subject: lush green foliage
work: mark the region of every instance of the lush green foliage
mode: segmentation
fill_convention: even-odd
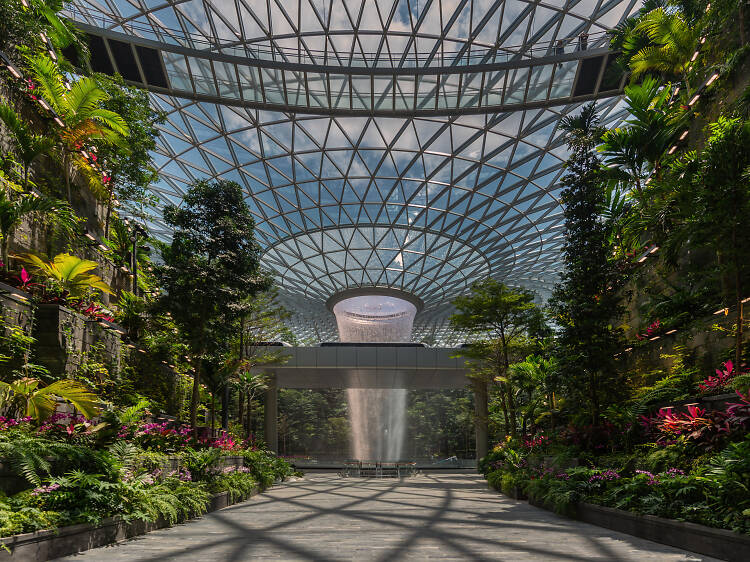
[[[113,444],[107,446],[102,427],[72,419],[68,426],[60,424],[67,416],[55,417],[38,428],[28,420],[0,419],[0,454],[9,469],[24,480],[19,482],[22,490],[11,496],[0,498],[0,527],[6,535],[81,522],[97,523],[104,518],[116,515],[129,519],[155,520],[161,517],[173,523],[205,512],[212,494],[227,492],[234,502],[246,496],[259,487],[264,488],[279,480],[293,475],[294,471],[287,462],[265,451],[245,450],[235,444],[230,451],[222,448],[226,440],[207,441],[190,446],[181,439],[181,445],[171,448],[171,455],[142,449],[137,434],[121,431]],[[112,423],[128,422],[137,427],[150,427],[139,420],[142,407],[121,412]]]
[[[566,387],[568,399],[575,402],[575,409],[595,424],[599,424],[602,411],[614,400],[617,391],[614,383],[616,376],[613,358],[621,339],[621,332],[613,323],[621,311],[619,290],[624,279],[612,257],[608,223],[600,219],[605,199],[601,161],[595,150],[602,132],[594,104],[584,108],[579,116],[566,119],[563,124],[572,154],[567,163],[567,174],[561,179],[565,188],[561,196],[565,205],[566,237],[563,249],[565,268],[552,300],[551,308],[560,330],[557,336],[557,342],[561,380]]]
[[[241,303],[259,291],[268,287],[268,281],[259,269],[260,250],[253,237],[254,223],[240,186],[234,182],[220,181],[212,183],[201,181],[193,185],[185,196],[182,207],[167,206],[164,211],[164,221],[175,229],[171,245],[162,247],[163,264],[158,269],[158,277],[166,292],[160,299],[160,305],[171,312],[172,317],[186,337],[194,360],[194,382],[191,403],[191,425],[196,426],[202,366],[208,352],[215,356],[227,351],[227,344],[244,309]]]

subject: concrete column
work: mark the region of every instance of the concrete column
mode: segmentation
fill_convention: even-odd
[[[488,396],[487,383],[484,381],[473,381],[474,391],[475,419],[476,453],[477,461],[488,454]]]
[[[278,453],[278,391],[275,381],[271,381],[268,388],[265,393],[264,410],[264,435],[267,446],[271,451]]]

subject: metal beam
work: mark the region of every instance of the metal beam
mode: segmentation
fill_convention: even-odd
[[[501,62],[444,66],[399,67],[395,68],[322,65],[263,59],[169,44],[76,22],[82,31],[103,41],[112,68],[118,69],[117,56],[108,44],[113,41],[130,45],[138,66],[143,72],[143,80],[129,82],[161,94],[210,103],[267,110],[324,115],[358,116],[365,115],[402,117],[447,115],[515,111],[570,104],[619,95],[625,84],[624,75],[607,87],[603,79],[605,70],[616,55],[605,47],[532,57],[520,54]],[[160,64],[149,68],[140,60],[143,52],[158,58]],[[106,67],[92,69],[106,72]]]

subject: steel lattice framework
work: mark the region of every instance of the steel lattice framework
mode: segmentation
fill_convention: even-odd
[[[324,303],[336,292],[359,287],[392,287],[418,296],[425,305],[415,320],[415,340],[444,344],[457,343],[447,324],[451,299],[464,292],[472,282],[490,276],[511,285],[527,287],[547,296],[559,273],[563,220],[558,181],[567,154],[559,125],[562,118],[580,110],[581,102],[522,107],[514,111],[439,112],[430,115],[380,114],[317,114],[293,108],[271,110],[198,98],[158,92],[151,93],[153,104],[168,115],[155,159],[161,176],[153,191],[165,202],[178,203],[191,180],[205,177],[235,180],[246,189],[251,209],[257,220],[257,235],[265,250],[264,264],[274,272],[301,341],[335,340],[336,322]],[[160,1],[150,0],[76,0],[72,16],[92,26],[106,26],[108,31],[140,35],[146,39],[210,52],[287,63],[388,69],[396,82],[402,70],[522,59],[541,44],[548,52],[562,41],[570,45],[584,31],[592,36],[619,23],[636,9],[636,0],[592,0],[549,2],[518,0],[386,0],[271,0],[262,2],[245,0]],[[624,117],[620,96],[610,96],[599,103],[604,124],[612,126]],[[157,211],[151,227],[160,236],[170,235]]]

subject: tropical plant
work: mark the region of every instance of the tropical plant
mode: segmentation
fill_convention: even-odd
[[[37,486],[41,485],[42,479],[51,475],[52,465],[51,459],[58,459],[62,457],[74,457],[79,453],[80,448],[71,444],[53,440],[33,434],[20,432],[15,434],[10,438],[0,440],[0,457],[9,467],[13,473],[24,477],[28,483]]]
[[[90,273],[100,265],[95,262],[83,259],[65,253],[56,255],[52,261],[48,261],[33,254],[22,254],[14,256],[19,260],[28,265],[35,271],[53,281],[61,290],[66,292],[73,297],[82,297],[88,295],[93,289],[112,294],[112,290],[98,275]]]
[[[560,328],[557,337],[560,376],[579,415],[589,417],[594,425],[598,424],[603,410],[616,394],[614,380],[617,374],[612,361],[621,337],[621,331],[612,324],[621,311],[618,290],[625,280],[612,257],[610,225],[599,217],[604,206],[606,189],[601,170],[601,161],[595,149],[601,137],[602,131],[594,104],[588,104],[578,115],[564,119],[562,125],[567,134],[567,144],[572,153],[567,162],[567,172],[562,179],[566,235],[563,250],[565,269],[549,303],[555,319]]]
[[[127,330],[129,338],[134,341],[139,339],[142,331],[145,327],[147,322],[145,314],[146,310],[146,301],[142,298],[129,291],[121,291],[117,306],[117,312],[115,318],[118,324]]]
[[[94,77],[102,89],[108,94],[108,98],[102,101],[102,107],[115,112],[123,118],[129,127],[125,140],[129,150],[123,150],[121,146],[114,144],[105,144],[100,147],[97,156],[106,162],[107,176],[105,183],[108,192],[107,199],[107,207],[104,224],[104,237],[110,239],[110,228],[113,208],[115,200],[126,206],[130,215],[142,217],[142,205],[154,204],[154,195],[149,187],[159,179],[152,156],[160,133],[157,126],[164,121],[164,116],[153,109],[149,99],[149,94],[143,89],[127,85],[119,74],[113,77],[97,73]]]
[[[523,434],[526,433],[527,422],[531,422],[532,426],[537,424],[549,416],[550,429],[554,430],[555,422],[555,410],[554,382],[557,366],[557,358],[546,358],[539,355],[529,355],[522,361],[511,365],[514,384],[520,391],[526,394],[526,402],[522,409],[523,417]]]
[[[9,383],[0,381],[0,403],[11,410],[20,412],[38,422],[42,422],[55,412],[57,405],[57,397],[69,402],[83,414],[88,419],[94,418],[100,411],[97,397],[79,382],[68,379],[60,380],[43,387],[39,379],[23,378]]]
[[[18,115],[9,105],[0,102],[0,120],[2,120],[13,137],[15,144],[16,153],[22,164],[23,168],[23,189],[28,191],[29,177],[29,171],[32,163],[39,157],[49,153],[55,147],[55,140],[48,136],[33,133],[29,125],[21,119]]]
[[[246,360],[231,360],[231,364],[226,366],[234,373],[229,383],[239,392],[240,399],[246,400],[247,408],[245,412],[246,419],[245,426],[246,433],[249,437],[251,430],[252,408],[253,401],[260,393],[265,391],[268,387],[270,380],[267,375],[260,373],[255,373],[250,370],[251,363]],[[244,421],[240,415],[240,424]]]
[[[656,78],[646,77],[641,84],[628,85],[625,89],[625,100],[629,114],[622,127],[606,131],[601,138],[602,143],[598,149],[604,154],[607,164],[624,170],[629,174],[631,183],[639,195],[642,190],[644,181],[651,172],[659,172],[661,161],[667,152],[685,118],[685,112],[676,108],[670,103],[673,89],[670,85],[664,86]]]
[[[196,428],[201,376],[204,356],[210,350],[215,358],[221,356],[235,330],[241,310],[240,305],[254,294],[268,288],[269,280],[260,268],[260,250],[254,238],[254,222],[239,184],[227,181],[198,181],[189,189],[180,207],[168,205],[163,212],[165,222],[174,228],[172,243],[162,248],[163,265],[157,268],[157,276],[165,290],[157,303],[164,309],[170,311],[173,319],[189,343],[194,366],[194,378],[190,412],[191,425]]]
[[[483,385],[490,381],[497,382],[501,391],[502,406],[506,429],[512,435],[516,435],[517,423],[515,397],[516,391],[513,387],[510,370],[513,352],[525,343],[524,338],[542,329],[543,325],[540,311],[533,302],[534,294],[528,291],[512,289],[492,279],[472,284],[470,295],[456,298],[453,303],[457,310],[456,314],[451,316],[451,324],[459,329],[470,331],[478,336],[481,340],[472,344],[462,352],[463,356],[480,360],[480,365],[475,365],[474,378],[476,384]]]
[[[16,229],[26,218],[46,218],[51,219],[54,225],[61,231],[67,234],[72,234],[78,222],[77,216],[68,203],[45,196],[38,196],[26,193],[11,198],[4,190],[0,190],[0,234],[2,238],[0,242],[0,258],[6,271],[9,271],[9,252],[10,244]]]
[[[649,73],[657,73],[667,78],[675,77],[683,81],[689,96],[692,91],[688,75],[692,56],[698,46],[699,33],[700,29],[689,24],[681,12],[660,6],[643,15],[634,26],[623,42],[623,52],[629,59],[629,65],[635,80]]]
[[[50,49],[50,44],[60,58],[63,50],[71,47],[75,49],[81,61],[88,57],[87,45],[80,32],[71,21],[60,17],[59,13],[63,8],[63,0],[4,0],[0,5],[0,49],[10,56],[28,50]]]
[[[94,141],[117,144],[122,142],[122,137],[128,135],[128,125],[116,112],[101,107],[102,103],[108,98],[108,94],[100,88],[95,79],[90,77],[83,77],[74,82],[70,88],[66,88],[64,78],[57,64],[46,55],[38,54],[28,57],[28,64],[37,83],[41,94],[57,113],[66,125],[60,132],[60,147],[67,198],[71,201],[70,165],[73,160],[81,170],[91,169],[85,158],[81,157],[80,152],[86,145]]]

